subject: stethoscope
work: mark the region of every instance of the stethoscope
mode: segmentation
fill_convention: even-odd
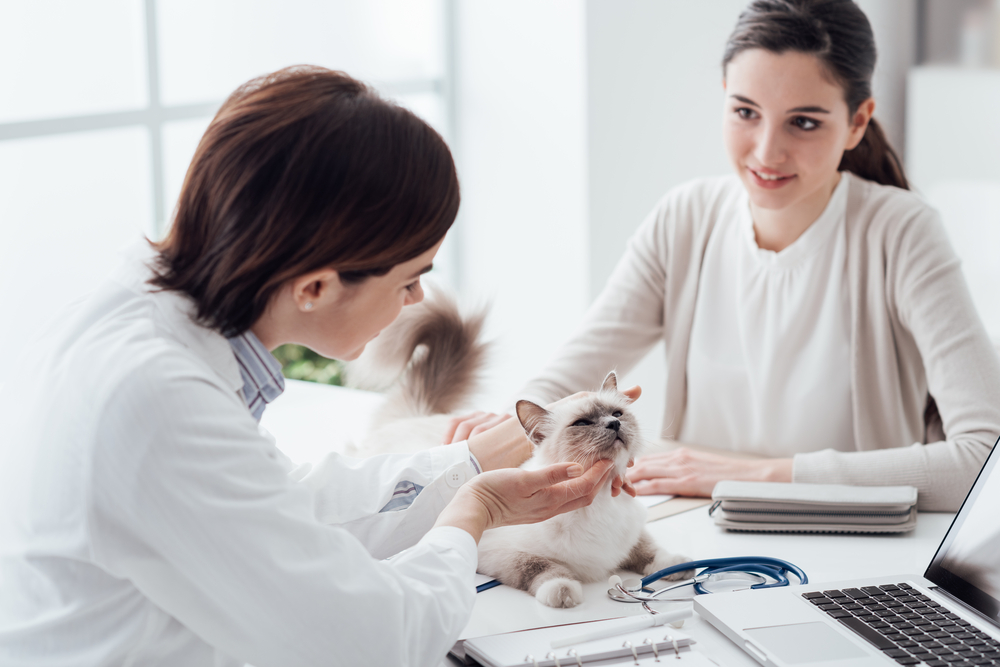
[[[649,613],[656,613],[647,603],[661,601],[685,601],[691,598],[660,598],[664,593],[688,586],[692,586],[696,594],[708,594],[712,583],[725,582],[728,590],[735,590],[730,586],[735,582],[746,584],[742,589],[760,589],[786,586],[790,584],[788,573],[794,574],[800,584],[808,584],[808,577],[801,568],[784,560],[768,557],[729,557],[691,561],[669,567],[637,580],[622,582],[619,577],[613,576],[610,581],[613,587],[608,590],[609,597],[617,602],[641,603]],[[647,588],[650,584],[670,575],[689,570],[701,570],[691,578],[654,591]]]

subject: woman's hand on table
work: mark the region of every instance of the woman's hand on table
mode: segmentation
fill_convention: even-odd
[[[533,471],[512,468],[487,472],[476,476],[460,488],[454,499],[445,507],[434,526],[454,526],[467,531],[478,541],[485,530],[502,526],[540,522],[559,514],[588,506],[613,474],[612,461],[599,460],[586,472],[579,463],[558,463]]]
[[[685,496],[710,497],[717,482],[724,480],[792,482],[792,459],[745,459],[680,447],[671,451],[652,454],[639,458],[634,466],[628,473],[628,478],[640,495],[661,494]]]

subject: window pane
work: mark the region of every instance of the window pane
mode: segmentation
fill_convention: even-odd
[[[126,110],[145,106],[147,102],[144,13],[141,0],[32,0],[0,3],[0,95],[0,122],[6,122]]]
[[[202,102],[222,99],[240,84],[255,76],[293,64],[314,64],[344,71],[365,81],[378,82],[440,78],[443,73],[443,0],[210,0],[173,0],[158,3],[161,77],[161,100],[168,105]]]
[[[166,210],[162,219],[168,223],[172,220],[174,210],[185,175],[198,144],[212,117],[204,117],[195,119],[168,123],[163,126],[164,184]]]
[[[0,244],[0,309],[6,322],[19,325],[0,327],[0,349],[14,354],[35,331],[66,304],[90,292],[118,262],[118,251],[137,239],[152,226],[148,133],[143,127],[23,140],[0,142],[0,232],[5,240]],[[4,382],[5,365],[0,364],[0,383]]]

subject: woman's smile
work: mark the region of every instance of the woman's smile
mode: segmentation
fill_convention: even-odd
[[[795,174],[785,174],[769,169],[761,167],[747,167],[752,177],[752,182],[758,187],[771,190],[781,188],[789,183],[796,178]]]

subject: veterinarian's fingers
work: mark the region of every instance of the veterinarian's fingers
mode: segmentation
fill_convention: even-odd
[[[503,414],[499,415],[491,414],[491,418],[479,424],[472,429],[470,433],[470,436],[479,434],[496,426],[511,418],[511,415],[507,414]]]
[[[545,490],[553,486],[569,480],[579,478],[585,474],[583,467],[578,463],[568,463],[564,462],[551,465],[536,471],[530,471],[527,478],[530,486],[532,490],[530,494]]]
[[[633,402],[641,396],[642,391],[641,386],[637,385],[630,388],[624,390],[621,392]]]
[[[562,487],[566,492],[561,499],[561,503],[551,512],[552,516],[588,506],[592,503],[598,493],[609,480],[614,471],[613,462],[603,460],[596,463],[579,479],[563,483],[554,488]]]
[[[622,490],[629,494],[629,495],[636,498],[637,492],[633,485],[627,478],[623,478]]]
[[[451,418],[448,422],[447,427],[442,440],[443,444],[451,444],[456,431],[461,424],[467,420],[481,414],[481,411],[472,413]]]
[[[574,479],[553,484],[550,488],[541,490],[547,494],[551,503],[557,506],[579,498],[591,498],[583,504],[589,504],[596,495],[597,490],[602,487],[613,469],[613,462],[605,460],[599,460],[581,475]]]
[[[473,434],[473,430],[481,424],[487,421],[492,417],[491,413],[478,412],[473,416],[471,416],[458,425],[450,443],[460,442],[468,439]]]
[[[581,397],[590,395],[592,393],[584,391],[582,392],[577,392],[573,394],[553,402],[547,405],[546,408],[550,410],[566,402],[568,402]]]

